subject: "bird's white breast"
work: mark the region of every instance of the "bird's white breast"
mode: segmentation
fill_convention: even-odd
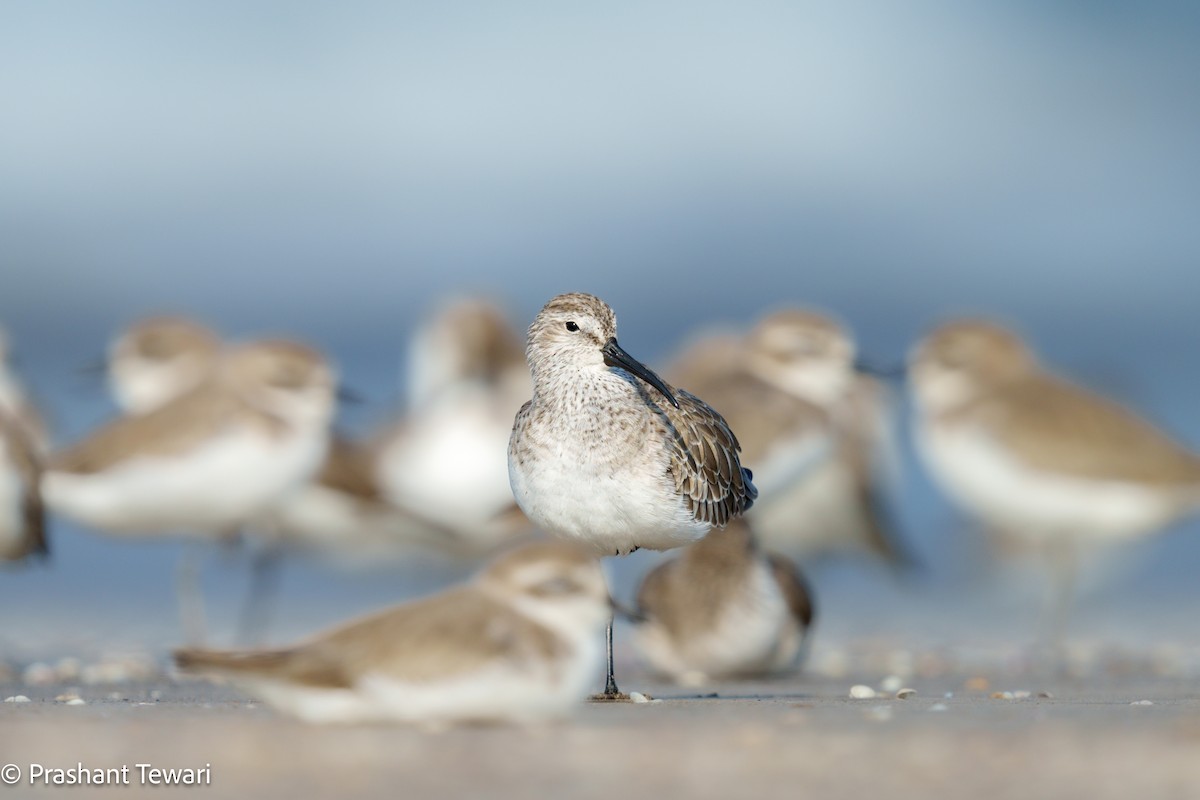
[[[377,466],[377,476],[388,497],[401,506],[420,509],[421,513],[450,526],[469,532],[480,523],[493,517],[512,503],[505,455],[515,409],[498,416],[494,399],[477,393],[462,393],[449,402],[427,410],[409,424],[401,435],[382,451]]]
[[[1147,533],[1169,522],[1179,508],[1178,498],[1167,490],[1128,481],[1095,479],[1035,468],[1022,464],[991,435],[968,422],[935,424],[918,422],[918,447],[935,478],[951,498],[966,511],[1008,534],[1037,539],[1075,535],[1120,538]]]
[[[868,545],[868,510],[864,506],[852,465],[839,454],[832,455],[787,489],[763,501],[761,497],[747,515],[761,543],[768,549],[792,555],[809,555],[863,547]]]
[[[153,532],[168,528],[216,530],[245,522],[315,473],[328,448],[328,438],[324,431],[291,430],[276,438],[258,429],[235,428],[185,453],[132,458],[95,473],[46,472],[42,488],[49,507],[89,525],[116,532]]]
[[[533,522],[548,532],[584,543],[602,555],[625,554],[636,548],[666,550],[700,539],[710,527],[693,519],[667,475],[665,462],[655,457],[655,448],[641,446],[630,450],[626,458],[615,458],[610,451],[588,446],[585,438],[564,436],[557,438],[557,446],[536,448],[531,456],[519,461],[510,455],[509,466],[512,491],[520,507]]]

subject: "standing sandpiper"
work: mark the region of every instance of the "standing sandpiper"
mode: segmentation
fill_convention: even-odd
[[[557,296],[544,306],[529,328],[526,353],[533,380],[533,397],[517,413],[509,445],[509,478],[518,505],[533,522],[553,534],[587,545],[600,555],[624,555],[640,548],[664,550],[690,543],[748,510],[757,494],[751,475],[739,462],[739,443],[723,418],[697,397],[671,387],[617,344],[615,314],[607,304],[591,295],[576,293]],[[613,674],[612,621],[607,630],[608,666],[604,700],[621,698]]]
[[[956,503],[992,530],[1042,549],[1054,571],[1047,643],[1059,646],[1072,593],[1072,580],[1080,547],[1143,537],[1200,508],[1200,457],[1121,405],[1065,380],[1039,364],[1035,355],[1015,333],[991,322],[964,320],[940,326],[914,349],[909,362],[910,381],[916,404],[916,438],[920,452],[939,485]]]
[[[249,642],[258,638],[266,626],[266,614],[284,551],[307,550],[322,554],[374,560],[391,555],[406,543],[452,548],[459,544],[450,531],[384,499],[374,475],[374,460],[369,448],[334,431],[330,439],[328,452],[320,470],[249,522],[249,532],[262,542],[252,553],[250,588],[242,612],[238,638]],[[109,348],[105,371],[115,403],[130,417],[149,414],[185,395],[213,376],[228,348],[215,331],[185,317],[159,316],[139,320],[117,336]]]
[[[282,339],[244,344],[228,350],[200,384],[150,411],[120,417],[74,445],[51,456],[40,481],[47,508],[91,527],[113,533],[151,536],[178,529],[225,538],[252,523],[311,478],[320,467],[329,447],[329,428],[336,404],[334,368],[316,350]],[[195,562],[186,558],[180,569],[179,589],[185,629],[190,639],[200,639],[203,616]]]

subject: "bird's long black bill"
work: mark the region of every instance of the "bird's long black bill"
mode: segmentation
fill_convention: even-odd
[[[664,381],[651,370],[622,349],[615,338],[610,338],[602,349],[606,365],[613,367],[619,367],[638,377],[659,391],[674,407],[679,408],[679,403]]]

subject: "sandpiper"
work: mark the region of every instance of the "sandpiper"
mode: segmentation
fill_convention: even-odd
[[[600,555],[623,555],[639,548],[664,550],[690,543],[748,510],[757,494],[749,471],[740,466],[738,441],[723,418],[693,394],[674,389],[617,344],[615,312],[597,296],[576,293],[557,296],[544,306],[529,328],[526,353],[533,381],[533,397],[517,412],[508,449],[510,482],[518,505],[533,522],[548,532],[585,545]],[[611,620],[608,630],[608,671],[604,698],[620,697],[613,674]]]
[[[25,428],[6,412],[0,409],[0,561],[17,561],[32,555],[48,555],[48,546],[45,531],[42,503],[38,485],[40,469],[37,454]]]
[[[1043,366],[1017,334],[996,323],[965,319],[938,327],[912,350],[908,371],[917,413],[914,420],[918,449],[935,480],[951,499],[993,531],[1042,549],[1055,570],[1049,632],[1051,645],[1060,643],[1073,589],[1076,550],[1089,544],[1134,539],[1159,529],[1200,507],[1200,457],[1126,408],[1062,378]]]
[[[230,348],[201,384],[152,411],[120,417],[77,444],[52,456],[42,478],[43,496],[48,507],[86,525],[113,533],[151,535],[177,530],[225,537],[246,526],[316,472],[328,448],[329,428],[335,402],[333,369],[317,351],[289,341],[263,341]],[[185,606],[185,624],[194,636],[197,617]],[[193,564],[185,562],[189,584]],[[196,590],[188,585],[193,600]]]
[[[408,352],[405,386],[408,408],[422,409],[443,399],[445,395],[461,392],[465,385],[483,385],[520,406],[529,392],[530,384],[521,338],[502,308],[488,299],[467,297],[449,300],[419,327],[412,338]]]
[[[769,675],[790,669],[799,662],[813,618],[812,592],[797,569],[783,556],[766,552],[757,546],[746,520],[734,520],[725,532],[715,532],[683,550],[680,556],[658,566],[645,577],[637,595],[637,610],[644,619],[635,626],[634,642],[651,667],[681,684],[699,685],[715,679]]]
[[[282,552],[307,549],[348,562],[392,557],[410,543],[455,551],[460,545],[452,532],[384,499],[377,483],[370,448],[334,432],[325,462],[312,478],[284,496],[259,517],[248,522],[247,532],[263,543],[252,556],[250,588],[243,608],[239,639],[251,642],[265,627],[265,615]],[[107,362],[108,382],[117,404],[129,414],[145,414],[192,390],[211,373],[225,348],[215,331],[181,316],[150,317],[129,327],[112,342]]]
[[[512,538],[530,532],[530,525],[514,504],[505,455],[514,415],[530,394],[530,378],[519,336],[498,307],[486,300],[462,299],[449,303],[422,325],[413,338],[407,360],[407,415],[373,439],[376,462],[376,478],[387,498],[401,507],[421,509],[422,514],[455,532],[457,541],[476,553],[486,553]]]
[[[737,429],[747,462],[753,463],[760,496],[747,518],[764,547],[804,561],[830,554],[867,551],[877,553],[896,566],[912,563],[885,511],[890,448],[890,397],[882,382],[855,369],[855,343],[846,328],[827,315],[810,310],[788,309],[765,316],[746,336],[726,332],[698,338],[678,359],[668,374],[675,382],[692,386]]]
[[[222,652],[187,649],[176,652],[176,662],[184,671],[220,674],[242,684],[279,709],[315,723],[386,721],[437,723],[476,721],[532,722],[566,715],[579,701],[599,670],[599,634],[611,611],[598,560],[579,548],[564,542],[540,542],[512,551],[495,560],[469,584],[353,622],[285,650]]]
[[[157,316],[141,320],[131,325],[115,338],[109,346],[106,367],[109,387],[119,408],[127,414],[141,414],[155,409],[197,386],[207,377],[220,356],[222,343],[216,332],[197,322],[180,316]]]
[[[49,434],[45,420],[14,369],[8,338],[4,331],[0,329],[0,413],[5,413],[14,422],[22,427],[28,441],[39,455],[44,454],[49,448]]]

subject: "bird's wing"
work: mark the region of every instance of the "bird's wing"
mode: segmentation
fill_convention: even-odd
[[[105,425],[82,441],[51,456],[47,463],[47,470],[84,474],[95,473],[129,459],[145,456],[165,456],[187,451],[217,432],[227,421],[237,401],[224,393],[207,391],[202,388],[162,407],[144,414],[120,417]]]
[[[1200,490],[1200,457],[1130,410],[1106,398],[1063,380],[1045,378],[1040,381],[1014,383],[981,407],[983,422],[1001,436],[1016,457],[1030,466],[1051,471],[1068,471],[1090,479],[1141,482],[1195,491]]]
[[[185,672],[222,674],[232,677],[282,682],[317,688],[336,689],[352,688],[353,682],[340,663],[300,648],[266,651],[220,651],[197,648],[181,648],[173,653],[176,665]]]
[[[452,678],[501,661],[521,665],[543,658],[552,659],[562,655],[565,644],[552,631],[485,595],[475,588],[467,586],[386,611],[340,629],[305,646],[317,659],[338,659],[352,677],[371,673],[409,682],[429,682]]]
[[[369,452],[342,436],[335,434],[331,439],[329,451],[316,479],[319,484],[364,501],[377,502],[382,500],[380,488],[374,477]]]
[[[369,675],[417,684],[452,679],[499,662],[509,662],[521,669],[537,658],[554,658],[562,655],[566,646],[552,631],[468,586],[398,607],[352,622],[288,650],[235,652],[184,650],[176,652],[178,666],[189,671],[226,673],[238,677],[289,682],[319,687],[350,688]]]
[[[678,408],[668,403],[657,404],[666,422],[665,428],[670,448],[670,472],[678,492],[683,497],[696,520],[721,527],[750,508],[758,493],[751,480],[751,474],[741,466],[738,454],[741,445],[723,417],[698,398],[686,391],[676,389],[674,393],[679,404]]]

